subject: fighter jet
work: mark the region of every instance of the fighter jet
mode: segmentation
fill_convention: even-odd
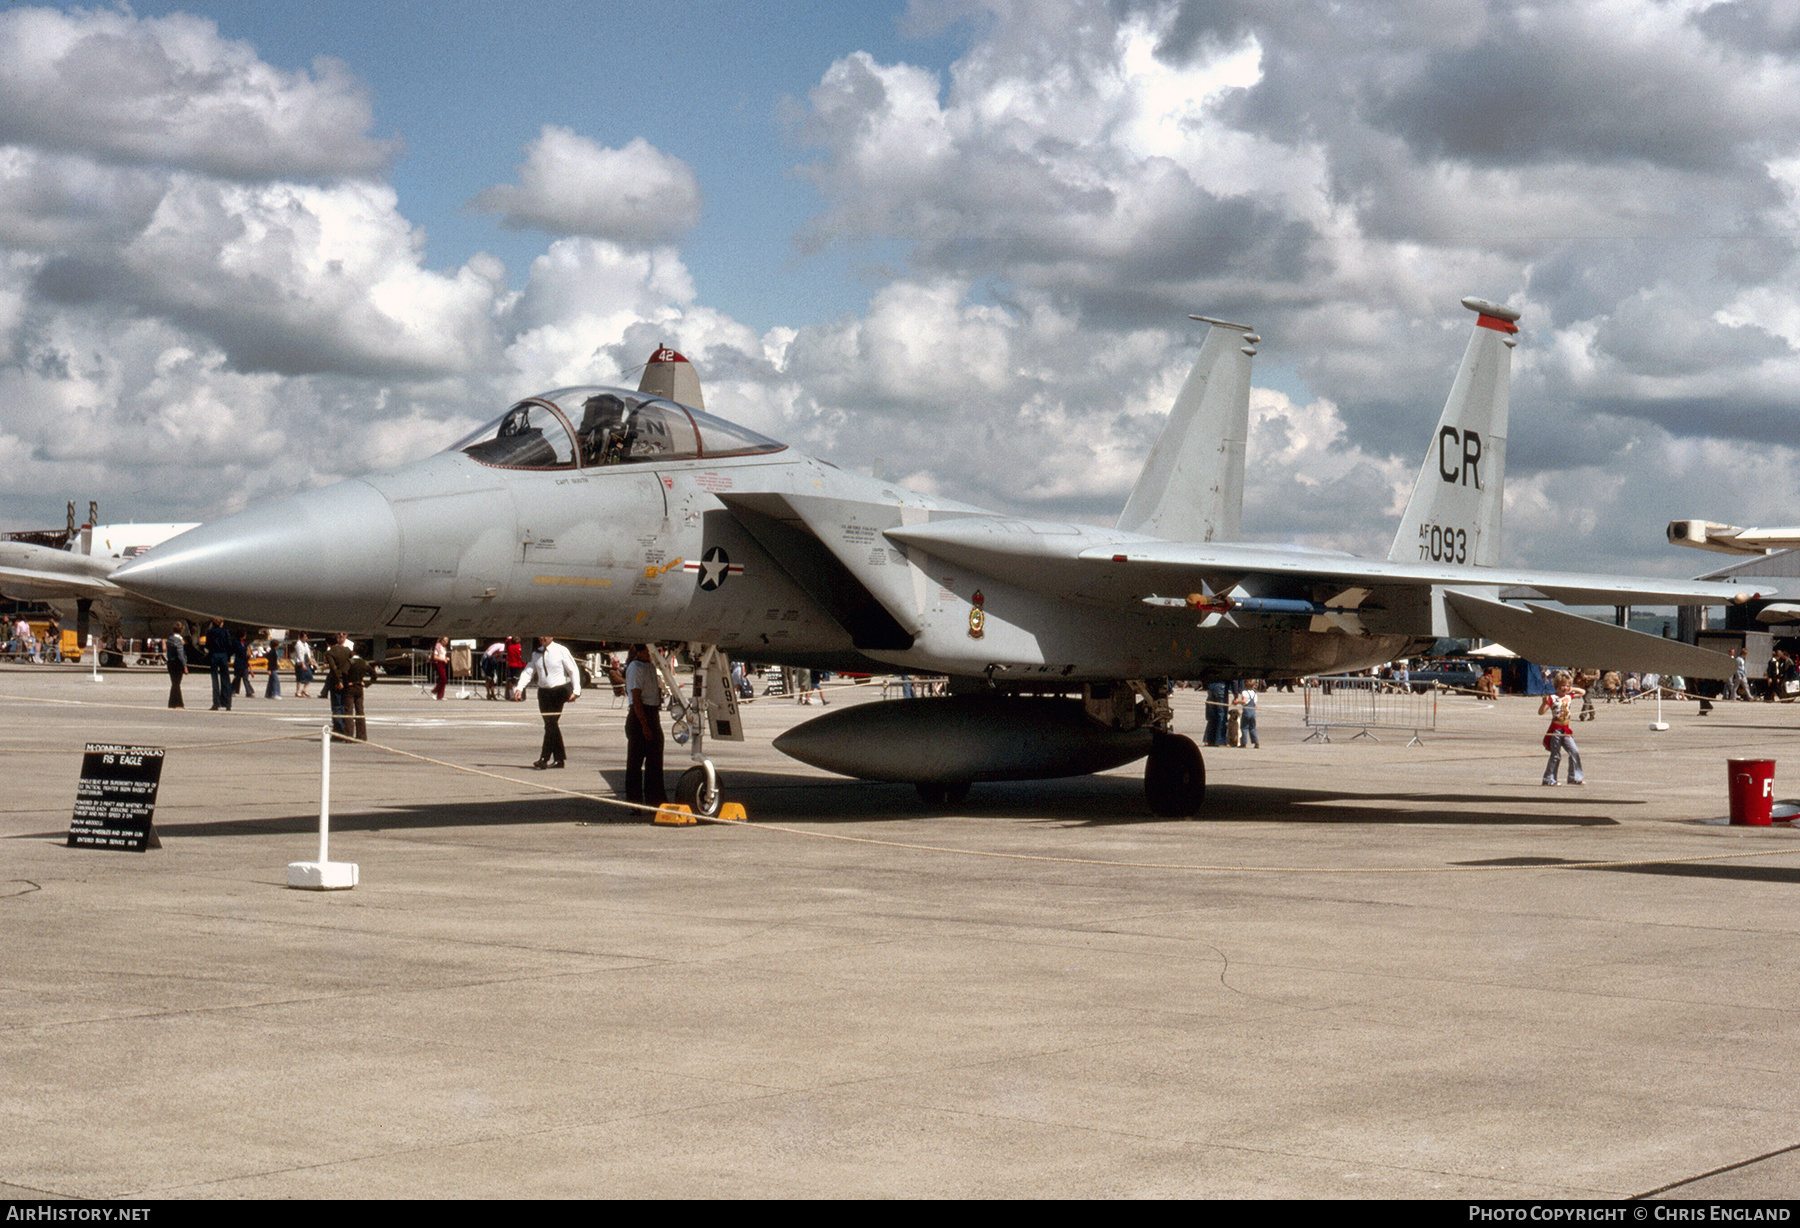
[[[1387,559],[1239,541],[1253,330],[1217,319],[1115,527],[1021,519],[856,475],[666,395],[599,386],[561,388],[518,401],[488,425],[434,457],[211,522],[121,568],[114,580],[146,596],[252,623],[397,634],[495,635],[523,631],[586,639],[684,641],[717,666],[714,650],[777,665],[947,674],[948,696],[855,705],[806,723],[776,741],[782,751],[836,773],[914,783],[929,802],[959,799],[972,782],[1076,776],[1146,759],[1146,796],[1158,815],[1192,815],[1201,807],[1206,777],[1199,747],[1172,729],[1170,681],[1289,677],[1364,667],[1418,653],[1439,637],[1487,636],[1538,660],[1598,661],[1708,677],[1731,673],[1728,657],[1546,608],[1498,601],[1501,585],[1577,605],[1727,603],[1749,596],[1733,584],[1556,573],[1498,567],[1511,351],[1519,313],[1479,299],[1464,299],[1477,323]],[[708,762],[684,775],[677,797],[702,812],[717,811],[719,786]],[[303,570],[267,566],[310,542],[317,563]],[[686,361],[662,355],[670,379]],[[717,686],[695,688],[703,706]]]
[[[171,621],[194,614],[139,597],[112,583],[112,575],[123,563],[196,526],[190,523],[96,525],[96,506],[90,502],[89,520],[76,528],[71,502],[66,546],[61,549],[26,541],[0,540],[0,591],[12,600],[43,602],[55,610],[65,625],[75,629],[81,642],[86,641],[92,616],[97,614],[105,634],[142,638],[166,634]]]
[[[1733,526],[1702,520],[1678,520],[1669,523],[1666,530],[1667,540],[1672,544],[1736,555],[1759,556],[1779,553],[1800,547],[1800,526],[1770,528]],[[1771,602],[1755,611],[1756,620],[1768,625],[1800,623],[1800,604],[1789,602]]]

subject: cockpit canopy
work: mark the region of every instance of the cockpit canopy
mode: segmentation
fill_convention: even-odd
[[[496,420],[451,446],[481,463],[501,468],[526,469],[587,468],[639,462],[744,456],[782,451],[786,445],[673,401],[612,387],[584,386],[556,390],[525,399]]]

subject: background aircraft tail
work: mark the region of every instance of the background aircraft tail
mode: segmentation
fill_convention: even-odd
[[[1198,316],[1192,318],[1211,325],[1196,362],[1175,401],[1165,425],[1118,520],[1117,528],[1177,541],[1235,541],[1240,536],[1251,363],[1259,337],[1247,326]]]
[[[1388,556],[1390,561],[1424,561],[1492,566],[1499,562],[1512,339],[1520,313],[1479,299],[1465,297],[1461,303],[1479,317]]]

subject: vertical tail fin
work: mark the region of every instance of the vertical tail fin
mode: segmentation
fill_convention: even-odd
[[[1510,355],[1519,312],[1475,298],[1464,298],[1461,303],[1479,317],[1388,555],[1390,561],[1429,561],[1492,566],[1499,562],[1507,426],[1509,410]]]
[[[1259,339],[1248,326],[1192,315],[1211,326],[1195,364],[1176,399],[1164,427],[1117,522],[1117,528],[1178,541],[1234,541],[1240,536],[1251,363]]]
[[[662,346],[655,351],[644,368],[638,391],[676,401],[704,412],[705,407],[700,382],[694,368],[683,355],[666,346]]]

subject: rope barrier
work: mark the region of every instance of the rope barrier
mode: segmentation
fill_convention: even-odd
[[[205,743],[166,745],[164,750],[194,750],[290,741],[301,741],[312,742],[316,740],[316,735],[312,733],[296,733],[269,737]]]
[[[1718,862],[1800,853],[1800,846],[1681,857],[1662,857],[1623,861],[1585,861],[1527,865],[1466,865],[1403,867],[1292,866],[1250,866],[1209,863],[1146,862],[964,849],[811,830],[747,820],[724,821],[695,816],[712,825],[756,830],[777,834],[955,856],[1054,864],[1226,874],[1364,875],[1422,875],[1592,869],[1614,869]],[[621,809],[655,815],[658,807],[475,768],[371,741],[359,744],[392,755],[553,794],[586,800]],[[317,733],[307,732],[267,738],[168,747],[172,750],[194,750],[285,741],[313,742]],[[135,706],[77,701],[40,701],[99,707],[128,707]],[[0,701],[16,698],[0,694]],[[337,735],[334,740],[355,742]]]
[[[714,825],[874,846],[984,858],[1062,864],[1174,870],[1211,873],[1296,874],[1426,874],[1597,868],[1623,868],[1719,861],[1800,853],[1800,847],[1631,861],[1594,861],[1525,866],[1499,865],[1420,867],[1295,867],[1143,862],[973,850],[801,829],[749,820],[723,821],[696,816]],[[655,814],[656,807],[521,779],[460,765],[369,741],[368,747],[443,767],[550,792]]]
[[[359,743],[370,748],[458,771],[503,781],[547,792],[590,800],[617,807],[656,814],[657,807],[579,790],[563,788],[544,782],[508,776],[442,760],[370,741]]]
[[[43,697],[29,697],[0,694],[0,701],[27,704],[44,704],[56,706],[111,708],[151,712],[186,711],[186,709],[170,709],[165,705],[110,703],[101,701],[56,699]]]
[[[1629,861],[1595,861],[1534,865],[1473,865],[1426,867],[1316,867],[1238,866],[1202,863],[1143,862],[964,849],[808,830],[750,820],[724,821],[697,816],[714,825],[750,829],[802,837],[951,855],[1043,863],[1173,870],[1214,873],[1280,874],[1428,874],[1614,868],[1723,861],[1800,853],[1800,847]],[[551,792],[655,814],[656,807],[502,775],[371,742],[371,748],[455,770]]]

